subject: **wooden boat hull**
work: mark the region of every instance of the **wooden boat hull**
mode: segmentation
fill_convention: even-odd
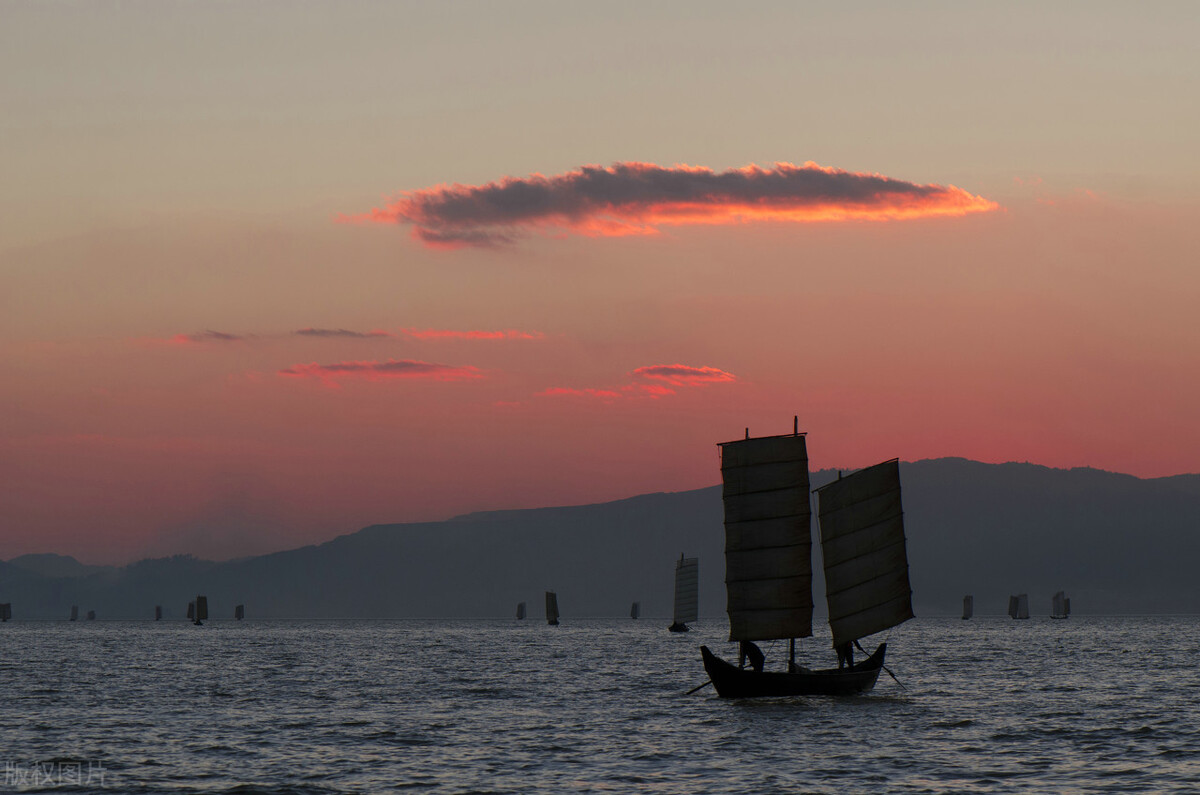
[[[850,695],[870,691],[874,686],[884,663],[886,648],[886,643],[879,645],[875,652],[849,669],[802,670],[794,673],[758,671],[739,668],[716,656],[704,645],[701,649],[704,666],[719,696],[723,698],[736,698],[807,695]]]

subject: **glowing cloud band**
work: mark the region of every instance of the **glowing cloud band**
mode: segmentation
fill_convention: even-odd
[[[669,168],[647,163],[630,162],[604,167],[589,164],[571,172],[550,177],[537,174],[524,178],[507,178],[480,186],[446,185],[406,192],[388,205],[360,216],[342,216],[339,221],[412,224],[414,238],[431,247],[489,246],[513,242],[518,233],[567,231],[591,237],[657,233],[659,226],[690,224],[720,225],[757,221],[799,222],[906,219],[939,216],[956,216],[998,209],[998,204],[953,186],[922,185],[875,174],[854,173],[806,162],[801,166],[780,162],[768,169],[753,165],[717,173],[708,168],[677,165]]]

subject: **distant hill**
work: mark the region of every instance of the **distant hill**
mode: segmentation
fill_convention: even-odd
[[[597,505],[476,513],[441,522],[372,526],[319,545],[223,563],[182,556],[142,561],[122,568],[88,567],[61,555],[28,555],[0,564],[0,601],[13,603],[14,618],[66,618],[72,603],[106,618],[149,618],[158,604],[168,617],[182,618],[187,602],[197,593],[207,594],[213,617],[230,618],[235,604],[245,603],[248,617],[504,617],[513,615],[518,601],[528,602],[530,618],[541,618],[544,589],[557,590],[563,617],[627,615],[631,601],[641,601],[643,620],[662,620],[670,614],[673,566],[680,554],[700,557],[701,615],[724,617],[723,536],[719,486],[685,492],[650,494]],[[1030,464],[993,465],[950,458],[901,464],[911,577],[917,615],[956,613],[963,594],[973,593],[977,614],[1003,613],[1009,593],[1028,593],[1033,614],[1048,614],[1051,593],[1065,588],[1077,613],[1200,612],[1200,587],[1193,584],[1192,571],[1200,553],[1200,475],[1147,479],[1089,469],[1058,470]],[[814,488],[836,477],[834,471],[813,473]],[[818,571],[814,588],[821,613],[824,586]]]
[[[52,553],[43,553],[39,554],[29,554],[11,559],[8,563],[14,566],[48,578],[79,577],[109,571],[113,571],[113,567],[93,566],[83,564],[71,557]]]

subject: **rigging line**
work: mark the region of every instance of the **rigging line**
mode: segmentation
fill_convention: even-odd
[[[903,689],[908,690],[903,684],[887,666],[881,664],[881,668]],[[854,646],[860,650],[864,655],[868,654],[865,650],[856,638],[853,642]]]

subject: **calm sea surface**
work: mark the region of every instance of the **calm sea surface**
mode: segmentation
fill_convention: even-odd
[[[705,680],[697,647],[702,643],[730,655],[722,620],[701,621],[689,635],[671,635],[662,619],[569,620],[555,629],[540,621],[212,622],[201,628],[182,622],[10,622],[0,626],[0,755],[6,767],[0,789],[34,791],[347,793],[410,790],[452,793],[609,792],[706,793],[1200,792],[1200,617],[1109,618],[1077,616],[1070,619],[917,618],[890,633],[888,663],[904,688],[883,673],[874,693],[857,697],[721,701],[710,687],[688,697],[684,692]],[[801,655],[813,665],[833,662],[826,640],[806,640]],[[771,664],[784,652],[763,644]]]

